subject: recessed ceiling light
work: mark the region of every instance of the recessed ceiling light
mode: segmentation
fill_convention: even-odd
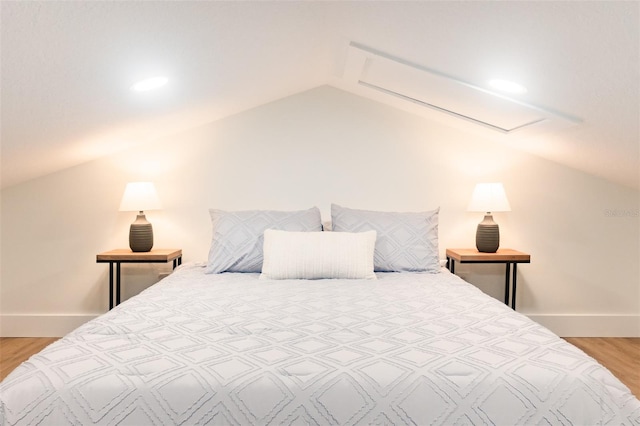
[[[155,77],[143,80],[131,86],[131,90],[139,92],[151,90],[164,86],[168,82],[168,78],[164,77]]]
[[[489,85],[493,88],[500,91],[512,94],[523,94],[527,92],[527,89],[523,86],[517,83],[511,81],[500,79],[494,79],[489,81]]]

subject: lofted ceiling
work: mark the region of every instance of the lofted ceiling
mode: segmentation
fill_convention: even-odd
[[[640,2],[541,2],[332,1],[250,2],[187,1],[169,2],[99,2],[1,1],[1,187],[10,186],[199,125],[321,85],[331,85],[462,129],[485,143],[491,139],[632,188],[640,188]],[[375,89],[349,74],[350,54],[354,46],[485,92],[490,78],[504,78],[521,82],[529,91],[510,98],[533,109],[569,119],[570,125],[539,132],[498,132],[411,100],[411,88],[404,98]],[[170,82],[161,90],[139,94],[128,89],[136,80],[165,74]]]

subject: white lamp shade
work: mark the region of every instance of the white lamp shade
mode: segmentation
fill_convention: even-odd
[[[150,182],[133,182],[127,184],[121,202],[119,210],[122,211],[144,211],[161,209],[161,205],[158,198],[154,184]]]
[[[491,212],[512,211],[505,192],[502,183],[480,183],[475,186],[468,208],[468,211],[487,212]]]

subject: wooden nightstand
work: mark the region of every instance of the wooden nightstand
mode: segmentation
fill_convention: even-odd
[[[483,253],[475,249],[465,248],[460,249],[446,249],[447,265],[448,269],[455,274],[455,262],[466,263],[503,263],[506,265],[505,280],[505,304],[509,305],[510,285],[511,280],[511,305],[512,309],[516,310],[516,289],[517,263],[530,263],[530,255],[513,249],[500,249],[495,253]],[[513,264],[512,274],[509,273]]]
[[[120,304],[121,274],[121,263],[166,263],[172,261],[174,269],[182,263],[182,249],[154,249],[149,252],[133,252],[129,249],[116,249],[97,254],[96,259],[97,263],[109,263],[109,309],[114,308],[114,263],[116,267],[116,288],[115,305]]]

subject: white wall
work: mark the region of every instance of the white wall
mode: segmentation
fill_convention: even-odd
[[[0,334],[4,336],[58,336],[108,309],[107,265],[94,262],[96,253],[127,245],[128,228],[135,214],[117,211],[126,181],[153,180],[165,209],[146,213],[154,228],[156,247],[182,247],[185,261],[205,261],[211,233],[207,208],[238,209],[303,209],[317,204],[327,221],[331,202],[354,208],[406,211],[440,208],[440,249],[442,256],[446,247],[473,247],[476,225],[483,215],[465,211],[474,184],[483,181],[503,181],[513,211],[494,215],[501,227],[502,245],[531,253],[532,263],[519,266],[518,309],[562,335],[640,336],[640,260],[639,192],[629,189],[389,107],[328,87],[321,87],[167,138],[143,149],[133,150],[2,190],[1,313]],[[490,294],[502,299],[504,274],[502,265],[460,265],[457,272]],[[123,267],[123,289],[125,299],[152,284],[170,265],[127,265]]]

